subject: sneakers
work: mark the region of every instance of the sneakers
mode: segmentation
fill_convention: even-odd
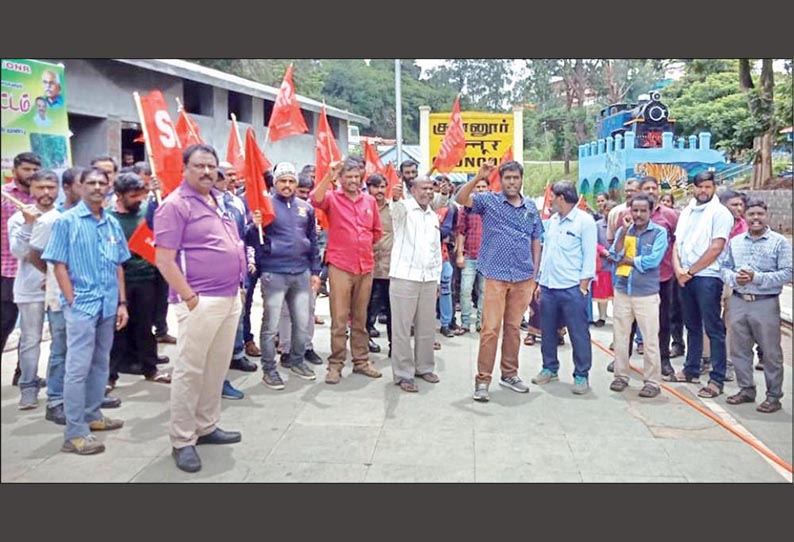
[[[516,392],[521,393],[528,393],[529,389],[527,385],[517,376],[507,377],[502,376],[499,381],[499,385],[506,387]]]
[[[369,377],[374,378],[379,378],[383,375],[370,363],[368,362],[357,365],[353,367],[353,373],[362,374]]]
[[[573,394],[582,395],[588,392],[589,388],[588,380],[586,377],[578,376],[574,376],[574,383],[571,391]]]
[[[239,400],[243,399],[245,395],[242,391],[235,389],[231,384],[229,380],[224,380],[223,384],[222,393],[222,398],[226,399],[235,400]]]
[[[105,450],[105,446],[93,435],[89,435],[87,436],[66,440],[62,446],[61,451],[67,453],[74,453],[80,455],[89,455],[101,453]]]
[[[473,400],[481,402],[489,402],[490,398],[488,390],[488,383],[484,382],[477,382],[475,386],[475,390],[473,396]]]
[[[320,357],[313,349],[308,349],[304,355],[304,359],[308,362],[315,365],[321,365],[324,363]]]
[[[329,366],[326,376],[325,381],[328,384],[338,384],[341,379],[341,369],[334,366]]]
[[[622,392],[627,388],[629,384],[625,379],[621,378],[615,378],[609,386],[610,390],[617,392]]]
[[[290,359],[290,354],[288,353],[282,353],[280,357],[280,363],[283,368],[290,368],[291,364]]]
[[[89,427],[91,431],[106,431],[120,429],[125,424],[122,420],[107,418],[109,417],[103,417],[102,419],[89,422]]]
[[[276,370],[272,370],[274,371],[265,372],[263,376],[263,381],[265,385],[271,389],[276,390],[281,390],[285,387],[284,383],[279,374]]]
[[[290,372],[305,380],[315,380],[316,376],[313,370],[308,367],[306,363],[302,363],[298,365],[294,365],[290,368]]]
[[[541,385],[554,381],[558,380],[558,376],[556,372],[553,372],[547,369],[542,369],[539,374],[532,378],[531,381],[532,383]]]
[[[47,421],[51,421],[58,425],[66,425],[65,411],[62,403],[53,407],[46,407],[45,418]]]
[[[440,333],[446,337],[453,337],[456,335],[455,334],[450,328],[446,326],[442,326],[440,329]]]
[[[245,354],[252,357],[261,357],[261,351],[259,347],[255,343],[252,339],[251,341],[246,341],[244,345]]]
[[[20,389],[20,399],[18,405],[18,410],[29,410],[37,408],[38,404],[38,400],[39,386],[33,386]]]

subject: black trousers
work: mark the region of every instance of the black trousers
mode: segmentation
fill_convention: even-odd
[[[670,332],[673,346],[677,346],[683,349],[685,345],[683,335],[684,324],[682,303],[681,300],[681,288],[674,276],[671,280],[673,287],[669,311],[670,319]]]
[[[157,373],[157,344],[154,336],[151,331],[155,314],[152,309],[156,302],[157,288],[155,281],[143,281],[126,283],[129,320],[127,326],[115,332],[113,344],[110,355],[110,380],[117,380],[120,372],[149,376]]]
[[[674,283],[677,284],[675,276],[667,281],[660,282],[660,289],[659,293],[660,297],[659,314],[659,339],[660,357],[663,364],[669,363],[670,355],[671,321],[671,305],[675,294]]]
[[[374,327],[379,314],[385,313],[387,320],[386,324],[387,328],[387,335],[391,345],[391,311],[389,293],[389,279],[373,279],[370,299],[367,314],[367,329]]]
[[[155,336],[161,336],[167,334],[168,330],[167,320],[168,304],[168,296],[169,288],[168,284],[159,271],[156,271],[156,275],[154,283],[155,287],[155,296],[150,307],[154,306],[154,317],[153,321],[155,329]]]
[[[4,351],[7,340],[15,327],[18,316],[18,307],[13,301],[13,290],[14,278],[2,277],[2,283],[0,287],[0,293],[2,304],[2,323],[2,345],[0,348],[0,352]]]

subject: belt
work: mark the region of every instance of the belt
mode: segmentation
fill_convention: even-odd
[[[780,294],[744,294],[734,291],[732,295],[739,297],[745,301],[752,302],[758,300],[778,297]]]

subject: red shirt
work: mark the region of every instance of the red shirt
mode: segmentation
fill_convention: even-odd
[[[19,209],[10,201],[2,197],[0,216],[1,226],[0,233],[1,237],[0,242],[0,255],[2,259],[2,277],[13,278],[16,276],[18,267],[18,260],[10,251],[10,246],[8,236],[8,220]],[[35,199],[31,194],[22,192],[15,180],[13,180],[1,187],[2,191],[7,193],[26,204],[31,204],[35,203]]]
[[[464,207],[459,214],[456,234],[464,235],[464,256],[468,259],[477,260],[481,243],[482,235],[482,216],[472,212],[468,209]]]
[[[365,274],[371,272],[374,267],[373,244],[381,239],[383,233],[376,199],[362,192],[354,202],[341,191],[328,190],[322,202],[317,202],[313,192],[310,199],[312,205],[326,214],[328,221],[328,242],[326,250],[326,262],[347,272],[355,274]]]
[[[665,229],[668,233],[668,247],[660,265],[660,281],[665,282],[674,277],[674,272],[672,262],[672,252],[675,242],[675,232],[677,225],[679,213],[663,205],[659,205],[653,212],[651,216],[651,221]],[[619,215],[618,225],[622,226],[624,216],[630,216],[631,210],[627,209]]]

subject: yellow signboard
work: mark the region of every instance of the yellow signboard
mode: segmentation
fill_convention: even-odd
[[[497,164],[502,156],[513,143],[514,125],[513,113],[461,112],[461,116],[466,140],[466,152],[463,158],[452,171],[458,173],[476,173],[484,162],[492,158]],[[430,113],[430,163],[432,164],[440,150],[450,117],[450,113]]]

